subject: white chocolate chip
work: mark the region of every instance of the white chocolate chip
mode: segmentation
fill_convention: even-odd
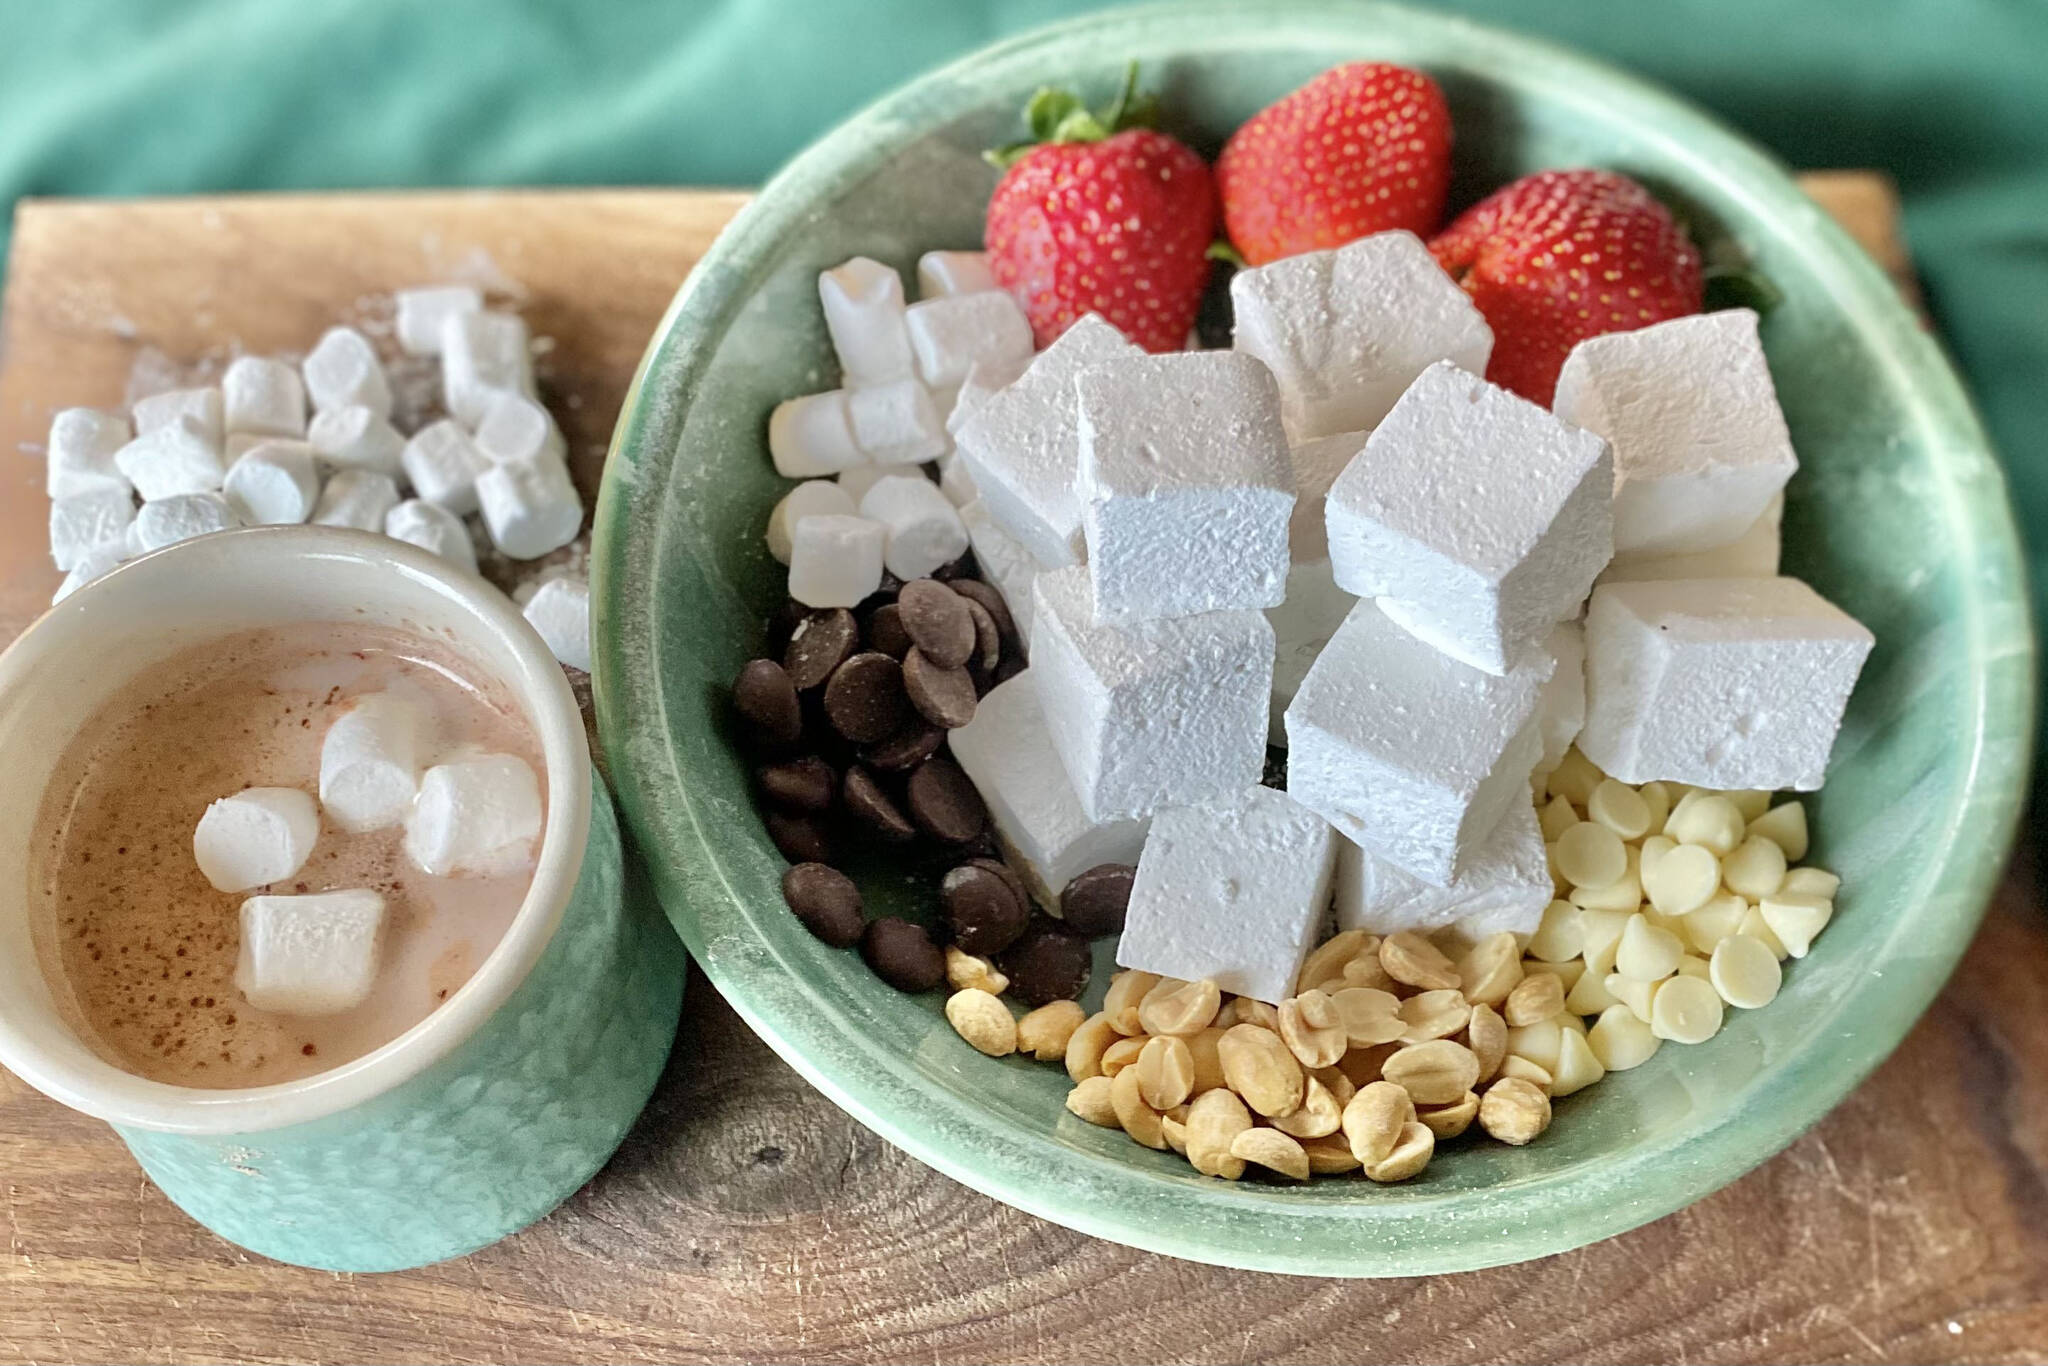
[[[1743,1009],[1756,1009],[1769,1004],[1778,993],[1782,980],[1782,969],[1775,954],[1762,941],[1746,935],[1736,934],[1723,939],[1714,949],[1710,963],[1710,979],[1715,989],[1728,1004]]]

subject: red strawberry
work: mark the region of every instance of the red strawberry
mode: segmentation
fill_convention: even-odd
[[[1487,378],[1539,403],[1549,404],[1565,356],[1580,340],[1700,312],[1703,292],[1701,255],[1681,225],[1642,185],[1623,175],[1602,170],[1543,171],[1514,182],[1465,211],[1429,244],[1438,262],[1461,283],[1494,330],[1495,342]]]
[[[1359,62],[1333,68],[1251,118],[1229,139],[1215,167],[1229,241],[1248,264],[1257,265],[1297,253],[1333,247],[1373,233],[1401,228],[1426,236],[1440,221],[1451,173],[1452,126],[1444,96],[1427,74],[1385,63]]]
[[[1066,92],[1040,91],[1026,113],[1040,144],[991,154],[1008,169],[991,196],[986,212],[985,243],[994,277],[1025,309],[1039,347],[1047,346],[1078,318],[1096,311],[1148,352],[1179,351],[1193,326],[1211,266],[1206,254],[1214,236],[1214,190],[1208,166],[1182,142],[1147,128],[1119,128],[1150,113],[1133,100],[1128,80],[1123,95],[1105,116],[1092,115]]]

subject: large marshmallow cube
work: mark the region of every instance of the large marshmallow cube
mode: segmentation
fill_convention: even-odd
[[[1288,452],[1297,496],[1288,531],[1291,556],[1296,565],[1329,561],[1325,501],[1331,487],[1364,447],[1370,433],[1361,431],[1338,433],[1294,445]]]
[[[446,407],[461,422],[473,426],[482,420],[494,395],[507,391],[536,396],[529,336],[525,323],[518,315],[494,311],[453,313],[444,319],[442,339],[443,388]]]
[[[1265,612],[1275,634],[1276,652],[1269,718],[1269,744],[1286,747],[1284,714],[1315,662],[1358,601],[1337,586],[1327,559],[1292,565],[1288,574],[1285,601]]]
[[[1546,652],[1498,677],[1464,665],[1403,631],[1372,602],[1360,602],[1322,651],[1284,715],[1289,745],[1288,789],[1352,840],[1432,886],[1445,886],[1458,875],[1513,801],[1527,801],[1527,779],[1540,753],[1540,737],[1535,721],[1538,696],[1554,665]]]
[[[1363,930],[1383,936],[1404,930],[1431,931],[1456,922],[1487,925],[1486,934],[1503,930],[1527,936],[1535,931],[1555,894],[1543,837],[1531,803],[1516,800],[1476,848],[1467,866],[1443,888],[1423,882],[1347,839],[1339,841],[1334,900],[1339,930]]]
[[[330,470],[357,468],[375,471],[396,478],[403,472],[402,458],[405,441],[389,421],[368,407],[353,405],[316,412],[308,424],[307,441],[324,467]]]
[[[1673,781],[1722,790],[1817,790],[1848,699],[1875,640],[1867,629],[1795,578],[1664,581],[1605,585],[1594,591],[1587,618],[1587,717],[1578,745],[1601,769],[1624,782]]]
[[[114,456],[115,467],[145,500],[220,489],[225,472],[221,443],[212,439],[204,427],[189,416],[181,416],[140,436],[121,448]]]
[[[440,354],[446,321],[452,314],[480,312],[483,305],[481,292],[472,286],[456,285],[403,290],[396,293],[396,334],[403,349],[415,356],[431,356]]]
[[[868,460],[854,440],[845,390],[836,390],[784,400],[771,413],[768,432],[769,451],[776,471],[787,479],[826,476],[864,464]]]
[[[241,944],[234,982],[250,1007],[298,1017],[341,1013],[364,1003],[376,985],[387,906],[382,896],[366,888],[292,896],[259,896],[246,899],[240,910]]]
[[[905,319],[920,379],[933,390],[958,389],[976,364],[1021,368],[1033,355],[1033,335],[1028,318],[1009,295],[998,290],[927,299],[908,308]]]
[[[194,858],[204,876],[218,891],[244,891],[288,879],[306,864],[319,835],[319,814],[311,795],[296,788],[258,787],[216,800],[208,806],[197,825],[193,839]]]
[[[87,408],[70,408],[58,411],[52,419],[46,447],[46,493],[54,500],[74,494],[110,488],[126,491],[129,481],[116,464],[117,453],[132,439],[127,419],[115,414]]]
[[[382,531],[387,537],[422,548],[471,572],[478,569],[474,543],[463,519],[441,507],[418,499],[409,499],[396,504],[386,515]]]
[[[477,511],[477,479],[491,464],[477,449],[465,427],[451,419],[438,420],[419,430],[403,447],[400,464],[417,497],[461,516]]]
[[[787,588],[791,597],[811,608],[853,607],[880,588],[887,531],[882,525],[862,517],[828,514],[808,516],[794,524]]]
[[[298,524],[307,520],[316,504],[320,490],[313,449],[308,443],[283,439],[269,439],[257,444],[237,459],[227,471],[222,492],[244,525]]]
[[[958,449],[991,516],[1048,569],[1082,562],[1086,558],[1079,462],[1079,438],[1074,381],[1081,372],[1098,365],[1143,354],[1097,314],[1090,314],[1073,324],[1014,381],[977,404],[955,432]]]
[[[591,670],[590,607],[588,582],[579,578],[561,577],[548,580],[539,585],[524,605],[523,612],[560,663],[585,672]]]
[[[56,568],[67,572],[75,568],[101,547],[122,542],[137,514],[132,497],[123,487],[107,486],[58,498],[51,503],[48,524],[49,549]]]
[[[1277,378],[1289,437],[1295,442],[1376,426],[1417,376],[1434,363],[1449,362],[1475,375],[1484,372],[1494,342],[1491,330],[1467,294],[1439,267],[1420,240],[1406,231],[1375,234],[1334,249],[1300,254],[1237,274],[1231,282],[1235,349],[1264,361]]]
[[[300,366],[305,388],[315,408],[324,411],[356,406],[367,407],[384,419],[391,416],[393,397],[383,368],[370,341],[353,327],[337,326],[326,331]]]
[[[424,871],[434,876],[502,876],[526,869],[542,827],[543,805],[538,781],[530,765],[514,755],[492,754],[436,765],[421,775],[418,794],[405,821],[404,848],[409,858]]]
[[[1172,806],[1156,813],[1138,868],[1116,957],[1119,966],[1187,980],[1212,979],[1223,991],[1274,1004],[1290,997],[1307,954],[1320,936],[1330,902],[1335,851],[1335,833],[1320,817],[1282,791],[1256,786],[1213,805]]]
[[[222,391],[218,387],[208,386],[168,391],[136,400],[131,407],[136,435],[143,435],[169,424],[181,417],[188,417],[197,423],[211,444],[219,447],[226,433]]]
[[[299,372],[289,364],[262,357],[244,356],[231,363],[222,377],[223,411],[226,432],[303,439],[306,429],[306,396]]]
[[[132,554],[142,554],[200,536],[233,529],[242,525],[240,516],[220,493],[201,492],[148,501],[137,511],[128,533],[128,548]]]
[[[790,563],[794,526],[806,517],[816,515],[854,516],[857,512],[856,496],[840,484],[830,480],[814,479],[800,483],[781,499],[771,512],[765,535],[766,546],[777,561],[785,565]]]
[[[1381,599],[1388,615],[1439,650],[1497,675],[1539,647],[1553,625],[1574,615],[1612,553],[1612,461],[1604,440],[1561,423],[1542,408],[1446,362],[1427,369],[1399,400],[1332,486],[1325,503],[1329,551],[1338,584],[1356,595]]]
[[[429,739],[427,717],[416,704],[394,695],[380,692],[364,695],[330,724],[322,742],[319,770],[319,798],[328,818],[344,831],[359,833],[398,825],[405,817],[418,789],[421,753]]]
[[[880,465],[912,464],[934,459],[951,449],[941,413],[925,386],[915,379],[902,379],[851,390],[846,397],[847,418],[854,443],[866,461]]]
[[[1033,615],[1032,585],[1040,571],[1037,562],[1025,548],[991,518],[984,503],[977,499],[960,508],[960,514],[983,579],[995,587],[1008,606],[1022,643],[1027,651],[1030,644]]]
[[[548,410],[535,400],[514,392],[501,392],[492,396],[476,429],[473,438],[476,449],[491,461],[531,460],[546,455],[566,459],[566,443]]]
[[[1290,556],[1287,532],[1296,497],[1273,379],[1262,363],[1232,351],[1139,356],[1092,369],[1076,379],[1081,484],[1094,611],[1104,621],[1130,621],[1276,606],[1283,599]]]
[[[1235,793],[1257,782],[1262,771],[1275,646],[1272,628],[1258,611],[1223,612],[1122,625],[1100,622],[1092,614],[1085,566],[1041,573],[1034,583],[1032,669],[1054,743],[1090,821],[1145,814],[1169,803],[1202,802]]]
[[[475,490],[479,510],[494,545],[506,556],[519,560],[535,559],[573,541],[583,520],[583,504],[563,460],[545,454],[533,460],[493,463],[476,479]]]
[[[988,263],[986,253],[977,251],[929,251],[920,257],[916,268],[920,300],[960,296],[999,289]]]
[[[869,258],[857,257],[819,275],[818,287],[827,327],[849,389],[913,378],[915,367],[905,320],[905,302],[902,280],[895,270]]]
[[[1668,555],[1633,554],[1617,556],[1599,578],[1599,583],[1706,578],[1772,578],[1779,574],[1781,554],[1781,534],[1785,497],[1782,491],[1768,503],[1763,514],[1736,541],[1708,550]]]
[[[1020,870],[1034,896],[1051,909],[1072,877],[1100,864],[1136,864],[1143,848],[1149,821],[1144,818],[1090,819],[1085,813],[1052,742],[1036,683],[1027,669],[984,695],[967,725],[948,733],[951,752],[986,802],[1008,861]]]
[[[1607,438],[1613,449],[1615,468],[1614,540],[1619,554],[1677,554],[1708,550],[1738,539],[1755,523],[1798,466],[1757,333],[1757,315],[1749,309],[1728,309],[1588,339],[1574,347],[1560,372],[1553,407],[1560,418]]]
[[[933,571],[966,553],[971,542],[957,509],[933,483],[919,474],[883,478],[860,498],[860,516],[885,528],[884,568],[904,581],[930,576]]]
[[[1536,772],[1547,774],[1555,770],[1584,727],[1586,714],[1585,637],[1583,625],[1577,620],[1562,622],[1553,629],[1545,644],[1556,665],[1539,696],[1538,716],[1541,750]]]

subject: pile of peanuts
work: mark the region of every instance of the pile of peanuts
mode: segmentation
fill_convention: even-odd
[[[1726,1006],[1761,1008],[1777,995],[1785,957],[1802,958],[1831,916],[1838,879],[1818,869],[1792,866],[1808,849],[1804,806],[1757,792],[1720,793],[1662,782],[1633,787],[1608,778],[1575,750],[1533,786],[1557,894],[1531,937],[1500,933],[1471,943],[1455,932],[1337,933],[1308,956],[1292,997],[1276,1006],[1222,993],[1213,981],[1187,982],[1130,970],[1114,975],[1099,1013],[1062,999],[1014,1019],[986,962],[949,949],[947,1019],[968,1043],[992,1057],[1017,1052],[1064,1065],[1075,1084],[1065,1104],[1079,1118],[1182,1155],[1203,1174],[1236,1180],[1250,1164],[1291,1179],[1359,1171],[1378,1183],[1406,1180],[1424,1171],[1438,1144],[1476,1127],[1501,1143],[1529,1144],[1551,1124],[1553,1101],[1650,1059],[1665,1042],[1702,1043],[1720,1030]]]

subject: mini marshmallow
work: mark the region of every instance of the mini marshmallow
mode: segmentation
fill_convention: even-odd
[[[1346,432],[1318,438],[1290,447],[1289,456],[1297,496],[1288,531],[1291,557],[1297,565],[1329,561],[1325,499],[1335,481],[1363,448],[1370,434],[1366,432]]]
[[[536,401],[521,394],[500,392],[492,397],[474,434],[474,445],[488,459],[499,461],[532,460],[544,454],[565,460],[567,453],[566,442],[546,408]]]
[[[1346,839],[1339,840],[1334,899],[1339,930],[1363,930],[1383,936],[1404,930],[1432,931],[1454,923],[1467,923],[1489,934],[1504,930],[1525,936],[1534,933],[1555,894],[1543,837],[1530,802],[1517,800],[1477,845],[1466,867],[1445,887],[1430,886]]]
[[[1275,633],[1276,655],[1269,713],[1268,744],[1286,747],[1284,714],[1319,655],[1358,601],[1337,586],[1327,559],[1294,564],[1289,570],[1284,603],[1265,611]]]
[[[1222,612],[1124,625],[1097,622],[1090,609],[1086,568],[1073,566],[1040,574],[1033,585],[1032,669],[1052,736],[1084,811],[1092,821],[1148,813],[1167,803],[1203,802],[1237,792],[1257,782],[1262,773],[1275,644],[1271,626],[1257,611]]]
[[[386,514],[382,530],[387,537],[419,547],[471,572],[478,571],[474,542],[462,518],[434,504],[418,499],[408,499],[398,503]]]
[[[256,433],[238,432],[228,432],[224,437],[222,445],[224,467],[230,465],[250,449],[266,440],[288,438],[275,438]]]
[[[1513,801],[1527,801],[1526,781],[1540,753],[1540,737],[1534,721],[1539,692],[1555,666],[1546,652],[1500,676],[1486,674],[1443,654],[1402,630],[1372,602],[1360,602],[1324,648],[1284,715],[1289,747],[1288,790],[1349,838],[1423,882],[1442,887],[1460,874]]]
[[[913,378],[915,367],[906,325],[903,282],[895,270],[869,258],[857,257],[819,275],[818,287],[827,327],[849,389]]]
[[[1599,583],[1705,578],[1769,578],[1778,576],[1781,553],[1781,531],[1785,499],[1783,491],[1775,495],[1756,522],[1734,542],[1708,550],[1676,555],[1618,555],[1598,579]]]
[[[859,507],[860,516],[885,528],[884,568],[903,581],[929,576],[935,570],[968,552],[969,536],[956,508],[931,481],[918,474],[881,479],[862,496]]]
[[[71,408],[58,411],[52,419],[46,447],[46,492],[52,500],[86,492],[111,488],[126,492],[130,480],[118,468],[117,455],[131,440],[128,421],[118,415],[87,408]]]
[[[329,470],[356,468],[376,471],[396,478],[403,472],[402,458],[405,442],[390,422],[368,407],[353,405],[316,412],[308,426],[307,442]]]
[[[780,500],[771,513],[765,535],[766,544],[773,558],[786,566],[790,561],[794,526],[806,517],[816,515],[854,516],[857,512],[856,495],[838,483],[823,479],[814,479],[799,484]]]
[[[318,838],[320,819],[312,796],[296,788],[255,787],[211,802],[198,822],[193,837],[193,855],[202,873],[219,892],[245,891],[287,879],[304,867]]]
[[[989,398],[1007,388],[1017,380],[1028,366],[1031,358],[1027,356],[1019,363],[998,365],[979,361],[970,368],[966,379],[956,390],[953,403],[946,416],[945,427],[949,434],[956,435],[969,416]]]
[[[325,484],[310,521],[317,525],[352,527],[360,530],[381,532],[390,511],[401,500],[396,483],[387,475],[369,469],[344,469],[334,474]]]
[[[1585,635],[1582,624],[1575,620],[1561,623],[1553,629],[1545,644],[1556,664],[1548,681],[1544,684],[1538,699],[1538,724],[1541,741],[1541,754],[1535,772],[1547,774],[1556,769],[1584,726],[1586,711]]]
[[[1097,314],[1091,314],[1074,323],[1013,382],[977,405],[955,433],[960,453],[991,516],[1046,568],[1082,563],[1086,557],[1080,477],[1079,431],[1073,382],[1082,371],[1101,364],[1143,354]]]
[[[143,499],[148,500],[220,489],[225,472],[220,445],[211,441],[198,421],[183,415],[126,444],[114,455],[115,466]]]
[[[376,985],[386,907],[383,896],[364,888],[294,896],[256,896],[244,901],[240,910],[241,948],[234,981],[248,1004],[255,1009],[296,1016],[328,1015],[352,1009],[367,1000]]]
[[[421,776],[418,793],[405,820],[404,848],[409,859],[432,876],[504,876],[527,868],[542,826],[543,808],[538,781],[531,766],[514,755],[492,754],[435,765]]]
[[[92,548],[77,560],[53,595],[52,604],[61,602],[86,584],[110,571],[129,557],[125,536]]]
[[[324,411],[350,407],[366,407],[387,420],[392,410],[392,394],[382,365],[368,339],[352,327],[336,326],[327,330],[300,366],[306,391],[316,410]]]
[[[920,300],[961,296],[999,289],[988,264],[986,252],[974,251],[928,251],[921,256],[916,267]]]
[[[1277,606],[1283,599],[1289,562],[1288,529],[1295,496],[1277,389],[1264,364],[1232,351],[1140,355],[1084,371],[1076,380],[1079,464],[1094,616],[1100,621],[1133,621]]]
[[[137,400],[131,405],[136,435],[142,435],[167,425],[182,417],[188,417],[198,424],[212,445],[219,446],[224,438],[225,430],[223,395],[219,387],[208,386],[173,390]]]
[[[861,465],[840,472],[833,482],[857,504],[875,484],[886,478],[899,477],[924,477],[921,464],[894,464],[890,465]]]
[[[471,427],[482,419],[494,394],[510,390],[533,398],[536,394],[528,329],[518,315],[493,311],[452,313],[443,320],[442,353],[444,397],[449,413]]]
[[[1418,238],[1403,230],[1371,235],[1335,249],[1304,253],[1236,274],[1231,283],[1235,349],[1264,361],[1276,377],[1290,441],[1376,427],[1415,379],[1432,364],[1449,362],[1474,375],[1484,374],[1493,344],[1492,332],[1466,292],[1441,269]]]
[[[966,466],[955,452],[939,458],[938,464],[940,469],[939,486],[941,491],[956,508],[962,508],[978,499],[978,491]]]
[[[136,514],[131,531],[131,553],[145,553],[200,536],[233,529],[242,525],[239,515],[221,494],[214,491],[181,495],[145,502]]]
[[[563,460],[545,455],[535,460],[493,463],[476,479],[475,493],[487,531],[498,550],[512,559],[526,560],[540,557],[571,542],[582,525],[583,505]]]
[[[1138,867],[1116,956],[1119,966],[1187,980],[1212,979],[1221,990],[1273,1004],[1294,995],[1296,976],[1321,933],[1330,902],[1335,852],[1334,832],[1320,817],[1279,790],[1255,786],[1219,804],[1164,808],[1156,814]]]
[[[395,330],[402,349],[415,356],[431,356],[440,354],[446,322],[452,315],[481,312],[483,304],[481,292],[472,286],[455,285],[402,290],[397,292]]]
[[[949,750],[986,802],[1008,862],[1020,870],[1033,895],[1049,909],[1057,908],[1059,895],[1075,875],[1103,863],[1136,864],[1143,848],[1149,821],[1143,818],[1115,818],[1098,822],[1087,817],[1053,745],[1036,685],[1028,669],[984,694],[968,724],[949,733]]]
[[[1022,369],[1033,355],[1033,333],[1028,319],[1008,293],[992,290],[947,297],[930,298],[909,307],[904,317],[920,379],[934,390],[955,389],[964,384],[975,364]]]
[[[122,543],[136,513],[132,496],[123,488],[108,485],[52,500],[48,521],[48,539],[52,560],[58,570],[71,571],[104,546]]]
[[[1025,651],[1029,650],[1033,617],[1032,585],[1040,571],[1037,562],[1025,548],[990,518],[985,505],[978,499],[960,508],[960,515],[983,579],[995,587],[1008,606]]]
[[[403,821],[418,789],[420,755],[427,738],[427,719],[418,706],[391,693],[378,692],[363,695],[329,725],[322,742],[319,770],[319,799],[328,818],[343,831],[358,833],[390,827]]]
[[[1588,339],[1574,347],[1559,375],[1553,407],[1560,418],[1607,438],[1614,451],[1614,539],[1617,554],[1679,554],[1708,550],[1736,540],[1752,527],[1798,466],[1757,333],[1757,314],[1750,309],[1727,309]]]
[[[244,356],[231,363],[221,380],[226,431],[303,439],[306,429],[306,395],[297,369],[280,361],[257,356]]]
[[[808,478],[826,476],[864,464],[867,459],[855,442],[850,422],[846,391],[834,390],[782,401],[771,413],[767,438],[775,470],[786,478]]]
[[[939,412],[928,390],[915,379],[904,379],[849,391],[846,402],[848,420],[854,443],[866,460],[876,464],[913,464],[937,458],[952,447]]]
[[[1601,586],[1592,596],[1586,627],[1588,705],[1579,747],[1596,765],[1622,782],[1673,781],[1722,790],[1817,790],[1822,784],[1830,751],[1852,689],[1875,640],[1869,631],[1796,578],[1649,581]]]
[[[451,419],[440,419],[417,431],[401,450],[401,466],[417,497],[461,516],[478,510],[477,480],[492,464],[476,447],[462,425]]]
[[[321,489],[310,444],[281,438],[263,441],[241,456],[227,472],[222,492],[244,525],[296,524],[304,522],[312,513]]]
[[[1338,584],[1359,596],[1380,598],[1387,615],[1436,648],[1488,673],[1501,674],[1538,648],[1554,624],[1574,615],[1612,551],[1612,460],[1604,441],[1565,425],[1537,405],[1447,363],[1438,363],[1414,382],[1332,486],[1325,503],[1330,556]]]
[[[591,671],[589,583],[581,578],[559,577],[540,583],[522,611],[560,663],[585,672]]]
[[[787,588],[791,597],[811,608],[853,607],[880,588],[887,532],[880,524],[861,517],[829,514],[805,516],[792,527],[792,547]]]

